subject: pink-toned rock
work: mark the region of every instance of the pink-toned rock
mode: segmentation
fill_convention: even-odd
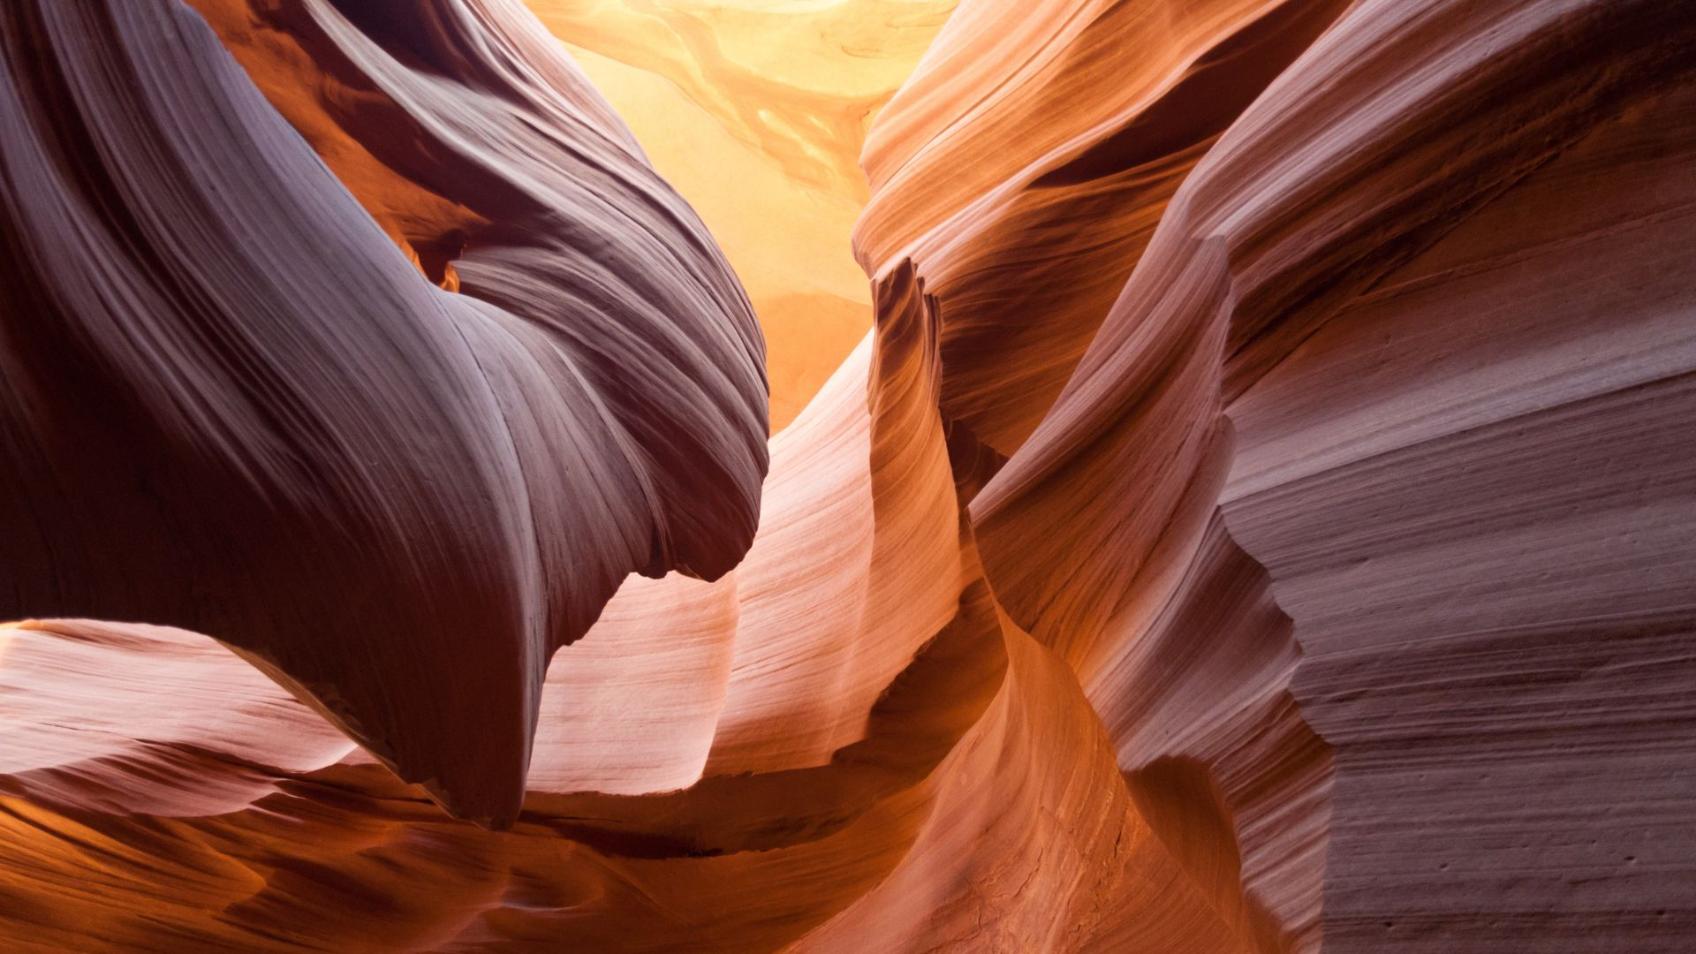
[[[127,624],[54,619],[0,632],[0,936],[16,951],[477,951],[1686,952],[1696,934],[1696,704],[1692,698],[1696,541],[1696,286],[1684,261],[1696,237],[1696,24],[1673,4],[1620,2],[966,0],[866,139],[873,197],[854,241],[872,279],[875,330],[766,453],[746,441],[758,410],[757,338],[709,242],[573,70],[511,2],[428,3],[410,20],[387,2],[194,0],[263,100],[187,13],[92,1],[5,11],[7,168],[6,215],[28,227],[4,234],[0,414],[16,475],[17,593],[128,594]],[[347,669],[384,731],[322,716],[187,626],[244,646],[208,621],[263,610],[317,624],[266,637],[344,656],[397,626],[423,635],[406,664]],[[504,765],[521,746],[472,705],[536,714],[527,786],[506,831],[454,819],[390,767]],[[480,676],[503,635],[581,633],[541,679],[547,651],[521,656],[528,703]],[[277,366],[186,362],[237,330],[302,359]],[[590,326],[556,318],[585,305],[584,274],[628,278]],[[517,792],[464,773],[438,789],[460,810]],[[180,184],[155,167],[176,149],[232,163]],[[172,119],[128,152],[66,149],[126,129]],[[186,193],[266,215],[157,212]],[[39,250],[100,240],[86,277]],[[223,128],[180,112],[194,96],[241,107]],[[249,243],[223,249],[201,233],[247,222]],[[593,423],[633,421],[604,456]],[[173,82],[116,83],[113,62]],[[141,58],[163,23],[185,42]],[[212,541],[251,544],[208,570]],[[164,349],[143,376],[136,342]]]
[[[177,4],[15,4],[0,17],[8,65],[0,100],[6,186],[0,348],[7,397],[0,409],[0,529],[13,553],[0,592],[0,618],[65,615],[171,624],[215,636],[313,703],[381,759],[465,816],[510,823],[521,799],[545,670],[552,652],[582,635],[629,572],[723,575],[752,539],[766,457],[761,344],[744,297],[698,221],[657,177],[557,47],[520,9],[439,4],[431,17],[352,22],[327,3],[264,5],[316,55],[306,63],[358,94],[333,114],[399,178],[461,204],[474,220],[448,236],[459,295],[432,286],[260,94],[196,14]],[[433,244],[403,229],[426,273]]]

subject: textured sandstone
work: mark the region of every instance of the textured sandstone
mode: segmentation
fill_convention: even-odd
[[[751,539],[766,456],[759,335],[739,287],[686,207],[649,171],[614,120],[538,27],[496,4],[482,21],[449,4],[424,33],[366,35],[325,3],[282,4],[275,12],[330,71],[314,121],[363,123],[331,142],[382,150],[351,159],[349,183],[375,206],[425,187],[475,203],[454,226],[453,295],[418,273],[256,90],[196,14],[178,4],[10,4],[1,18],[9,65],[1,102],[6,190],[0,339],[8,399],[1,411],[0,529],[12,548],[0,617],[63,615],[171,624],[214,635],[310,698],[372,751],[467,815],[509,821],[520,800],[547,658],[583,633],[629,571],[725,574]],[[378,210],[431,273],[428,253],[449,236]],[[445,61],[430,69],[406,64],[435,53]]]
[[[871,331],[768,445],[752,315],[708,235],[536,21],[508,0],[433,0],[411,19],[385,0],[191,0],[237,63],[182,6],[43,0],[3,12],[5,289],[0,306],[10,565],[0,615],[80,614],[139,622],[50,619],[0,633],[0,935],[17,951],[535,950],[1265,952],[1686,952],[1696,938],[1696,573],[1696,278],[1696,21],[1654,0],[1157,0],[963,0],[864,138],[869,201],[854,235]],[[881,101],[911,58],[867,24],[935,15],[934,1],[536,3],[548,27],[579,46],[673,79],[695,108],[787,160],[784,174],[852,194],[857,109]],[[811,86],[812,51],[858,35],[878,55]],[[764,53],[751,38],[772,22],[810,38]],[[744,184],[679,178],[721,204]],[[514,820],[495,832],[444,813],[431,794],[460,814]],[[799,315],[759,306],[769,328]]]

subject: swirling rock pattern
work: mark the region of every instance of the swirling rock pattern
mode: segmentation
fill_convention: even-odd
[[[415,269],[252,84],[196,13],[177,4],[40,3],[6,9],[6,91],[5,459],[0,524],[12,547],[1,617],[61,615],[165,623],[215,635],[300,692],[407,778],[426,782],[456,813],[507,822],[519,806],[548,656],[583,634],[630,570],[721,576],[737,562],[752,537],[766,455],[759,336],[744,297],[688,208],[657,179],[593,93],[520,10],[445,5],[410,32],[363,32],[328,3],[264,5],[288,36],[327,73],[301,120],[421,266]],[[395,210],[420,191],[433,197],[420,221]]]
[[[1696,232],[1696,21],[1654,0],[962,1],[865,139],[869,202],[854,235],[873,328],[790,425],[764,444],[758,330],[710,238],[536,21],[510,2],[363,3],[308,0],[40,3],[5,8],[3,402],[13,616],[84,615],[0,629],[0,933],[14,950],[1254,951],[1687,951],[1696,937],[1696,656],[1696,436],[1696,285],[1684,263]],[[759,13],[840,37],[853,13],[892,6],[846,0]],[[852,122],[799,132],[793,167],[835,170]],[[794,130],[805,96],[749,127]],[[548,0],[562,35],[597,14]],[[682,71],[700,99],[729,87]]]

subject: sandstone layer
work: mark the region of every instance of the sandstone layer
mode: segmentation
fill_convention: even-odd
[[[10,543],[0,637],[0,934],[16,951],[433,951],[1686,952],[1696,941],[1696,513],[1696,276],[1696,19],[1656,0],[961,0],[863,138],[867,204],[853,234],[870,331],[768,442],[760,328],[714,239],[548,33],[670,79],[715,120],[851,194],[860,110],[894,85],[890,11],[938,12],[926,3],[609,3],[343,0],[29,0],[2,12],[0,525]],[[808,41],[762,53],[752,39],[778,21],[826,47],[860,34],[876,60],[815,83],[797,73]],[[671,25],[644,48],[630,19]]]
[[[214,635],[299,692],[383,760],[466,815],[510,821],[521,799],[545,666],[554,650],[580,637],[630,571],[721,576],[739,560],[753,533],[766,457],[760,338],[744,295],[690,210],[646,166],[625,132],[545,33],[516,8],[440,6],[431,18],[352,21],[328,4],[204,5],[284,111],[273,110],[200,16],[180,4],[39,3],[6,8],[4,302],[5,411],[0,530],[11,546],[0,618],[69,615],[173,625]]]

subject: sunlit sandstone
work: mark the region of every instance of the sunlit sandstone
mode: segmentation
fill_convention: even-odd
[[[0,532],[13,548],[0,603],[0,651],[0,940],[19,951],[431,951],[1687,952],[1696,933],[1696,656],[1696,463],[1696,284],[1684,262],[1696,238],[1696,22],[1656,1],[963,0],[953,12],[925,3],[662,3],[354,0],[28,1],[0,9],[0,436]],[[840,299],[835,331],[770,303],[805,287]],[[765,366],[775,421],[806,404],[767,441]]]

